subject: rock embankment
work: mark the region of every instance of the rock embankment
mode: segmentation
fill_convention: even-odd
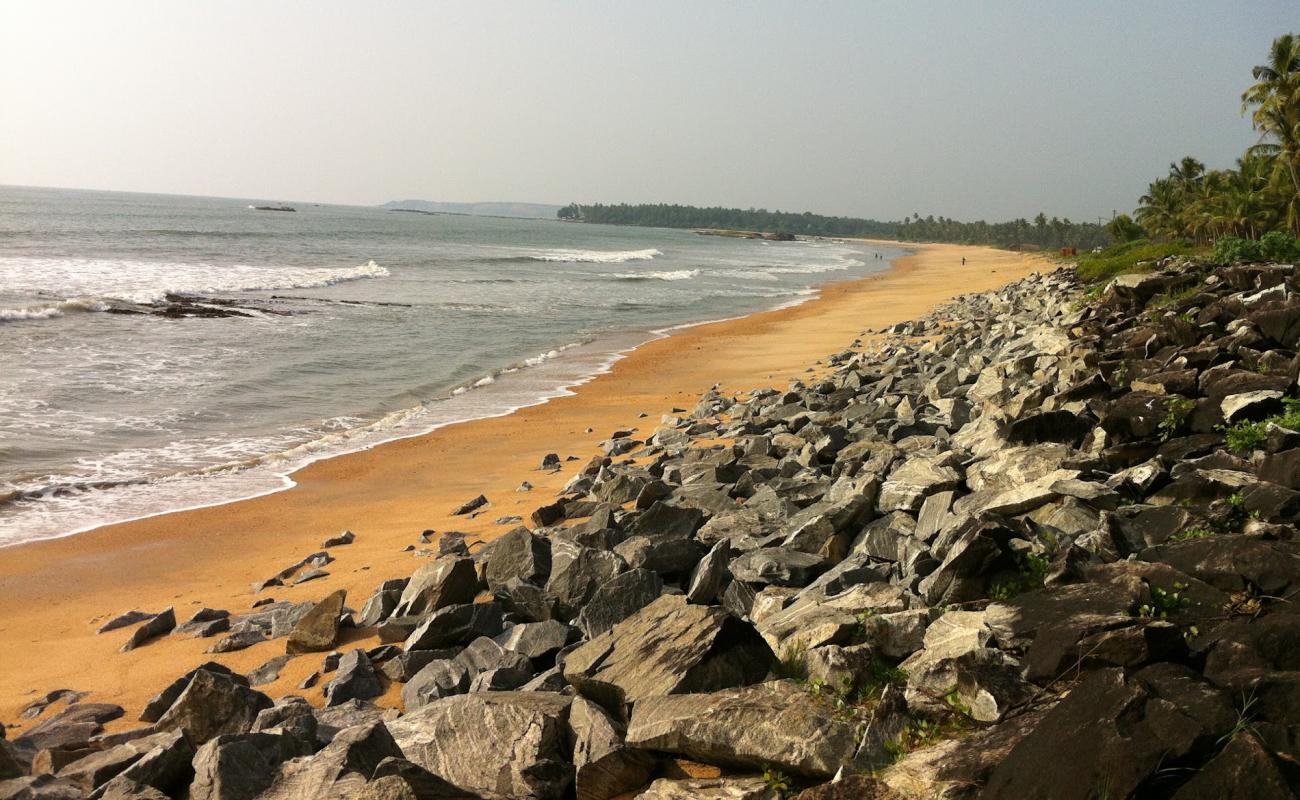
[[[318,698],[271,698],[215,661],[163,688],[132,733],[101,733],[122,708],[53,691],[32,708],[40,722],[0,750],[0,797],[378,798],[664,798],[1291,797],[1300,785],[1300,613],[1300,549],[1294,537],[1300,494],[1300,413],[1289,405],[1300,369],[1300,278],[1292,266],[1251,265],[1215,270],[1182,264],[1177,270],[1120,278],[1094,303],[1067,270],[961,300],[831,357],[803,383],[731,398],[715,392],[647,434],[622,430],[531,521],[472,553],[462,538],[446,537],[413,576],[385,580],[355,613],[339,592],[313,606],[276,603],[219,622],[227,637],[286,638],[286,658],[316,658],[337,645],[340,626],[378,631],[381,647],[325,655]],[[402,712],[372,702],[399,683]],[[163,628],[152,616],[142,641]]]

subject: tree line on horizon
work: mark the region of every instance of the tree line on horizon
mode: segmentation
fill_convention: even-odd
[[[1029,244],[1040,248],[1091,247],[1107,243],[1110,237],[1102,226],[1090,223],[1076,223],[1039,213],[1032,222],[1022,219],[1002,223],[962,222],[941,217],[914,215],[898,222],[791,212],[715,207],[704,208],[677,204],[584,204],[570,203],[557,211],[558,219],[603,224],[677,228],[737,230],[781,234],[886,238],[904,241],[932,241],[991,245],[1018,248]]]
[[[591,223],[676,228],[720,229],[782,234],[894,238],[896,223],[854,218],[790,212],[716,207],[701,207],[673,204],[583,204],[571,203],[557,211],[557,218]]]

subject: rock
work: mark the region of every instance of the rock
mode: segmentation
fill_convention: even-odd
[[[1295,798],[1294,783],[1288,781],[1277,761],[1264,746],[1256,735],[1248,730],[1234,735],[1221,752],[1209,761],[1173,794],[1173,800],[1252,800],[1256,798]]]
[[[40,698],[29,703],[19,712],[19,719],[24,720],[34,719],[44,713],[48,707],[58,702],[62,702],[69,705],[79,702],[88,693],[75,691],[68,689],[58,689],[47,693]],[[4,739],[3,730],[3,725],[0,725],[0,739]]]
[[[230,624],[230,612],[222,609],[203,608],[193,614],[187,622],[178,626],[172,631],[173,635],[189,635],[200,638],[210,637],[229,630]]]
[[[356,796],[360,800],[478,800],[478,795],[460,789],[418,765],[404,759],[387,757],[375,769],[371,779]]]
[[[208,653],[216,654],[239,651],[263,642],[268,638],[265,632],[259,628],[250,628],[232,634],[223,638],[207,650]]]
[[[563,648],[568,641],[571,628],[553,619],[541,622],[516,624],[493,639],[502,649],[517,653],[529,659],[542,660]]]
[[[485,496],[480,494],[476,497],[462,504],[449,513],[454,516],[467,515],[487,505],[489,501]]]
[[[979,722],[996,722],[1035,696],[1035,689],[1021,677],[1021,665],[1016,659],[994,648],[980,648],[949,658],[937,658],[932,655],[919,654],[915,661],[905,661],[900,667],[907,675],[907,705],[913,711],[929,709],[934,715],[940,715],[950,707],[956,705],[971,718]]]
[[[1003,432],[1005,437],[1012,445],[1024,445],[1054,442],[1077,444],[1094,428],[1094,423],[1075,413],[1064,411],[1045,411],[1024,416],[1012,421]]]
[[[827,564],[821,556],[780,548],[761,548],[747,552],[731,562],[729,569],[734,579],[754,584],[771,584],[781,586],[805,586],[826,568]]]
[[[132,625],[145,620],[151,619],[157,615],[137,610],[132,610],[123,613],[111,619],[102,625],[97,629],[96,633],[101,634]]]
[[[687,585],[686,596],[689,602],[705,605],[714,603],[731,575],[728,566],[731,559],[731,549],[728,541],[723,540],[716,543],[697,564]]]
[[[645,790],[635,795],[635,800],[775,800],[778,796],[761,776],[675,779],[663,778],[656,780]]]
[[[1178,696],[1188,690],[1176,690],[1167,696],[1156,687],[1149,687],[1139,678],[1126,678],[1120,669],[1100,669],[1087,674],[1059,705],[1047,712],[1034,731],[1010,748],[1005,758],[993,769],[985,790],[992,796],[1050,796],[1054,798],[1087,800],[1095,797],[1101,786],[1117,797],[1127,797],[1163,762],[1181,757],[1196,748],[1208,746],[1234,724],[1230,706],[1220,697],[1218,706],[1179,708]]]
[[[858,745],[854,720],[837,718],[834,709],[813,699],[806,690],[790,681],[779,681],[709,693],[648,697],[635,705],[626,738],[629,746],[681,754],[704,762],[745,769],[763,769],[774,767],[805,776],[828,778],[844,767],[850,769]]]
[[[355,534],[351,531],[345,531],[341,534],[325,539],[322,543],[321,547],[326,548],[349,545],[355,541]]]
[[[98,703],[77,703],[24,732],[14,740],[13,745],[19,756],[24,754],[33,755],[38,751],[46,749],[81,749],[96,735],[102,732],[104,723],[121,717],[125,711],[118,705]]]
[[[961,481],[961,475],[948,463],[951,459],[947,455],[934,457],[913,457],[895,466],[881,485],[878,506],[882,513],[899,510],[916,512],[920,508],[926,496],[935,493],[955,489]]]
[[[575,740],[573,761],[575,768],[575,789],[578,800],[606,800],[633,790],[643,785],[649,777],[656,761],[649,754],[624,746],[624,730],[599,706],[581,697],[575,697],[571,704],[569,721]]]
[[[200,671],[205,671],[216,674],[234,677],[234,673],[227,667],[217,662],[206,662],[173,681],[146,704],[139,718],[141,722],[156,723],[175,702],[188,685],[194,676]],[[241,677],[236,680],[247,680]]]
[[[850,638],[864,634],[864,620],[874,615],[905,611],[909,602],[902,588],[890,584],[873,582],[854,586],[830,597],[820,590],[807,589],[795,602],[757,623],[758,630],[774,652],[784,657],[790,653],[830,644],[850,644]]]
[[[551,548],[549,540],[534,534],[526,528],[520,527],[507,533],[492,543],[490,551],[486,557],[485,576],[489,589],[495,590],[513,579],[539,586],[545,585],[551,570]]]
[[[340,661],[337,674],[324,688],[328,706],[337,705],[348,700],[366,700],[380,696],[383,692],[380,682],[373,669],[365,651],[360,649],[355,649],[344,654]]]
[[[576,624],[588,639],[594,638],[637,611],[648,605],[663,593],[663,582],[659,575],[649,570],[633,569],[615,576],[601,585],[592,595],[578,616]]]
[[[195,747],[183,731],[172,731],[150,735],[129,743],[144,750],[142,755],[99,789],[95,796],[105,798],[116,796],[139,796],[139,790],[150,790],[160,792],[174,792],[183,787],[190,777],[192,759],[195,754]]]
[[[556,599],[558,612],[566,619],[576,616],[600,586],[624,570],[626,566],[619,556],[611,552],[583,546],[568,541],[558,540],[551,545],[551,571],[545,587],[545,592]]]
[[[427,614],[448,606],[472,603],[478,593],[479,583],[473,560],[465,557],[443,556],[419,567],[403,590],[393,614],[399,616]]]
[[[387,580],[375,590],[363,606],[356,620],[356,626],[362,628],[375,627],[394,614],[405,588],[409,585],[409,579]]]
[[[408,759],[464,790],[471,791],[488,798],[562,798],[574,779],[568,719],[571,699],[559,695],[535,692],[488,692],[442,698],[411,712],[389,725],[394,738]]]
[[[373,702],[354,699],[335,705],[312,710],[317,722],[317,740],[325,744],[332,742],[340,733],[359,726],[367,726],[381,722],[387,724],[396,719],[400,714],[394,709],[387,709],[376,706]]]
[[[199,748],[193,759],[194,778],[189,790],[189,800],[252,800],[272,784],[279,764],[294,754],[285,750],[284,736],[276,733],[250,733],[234,735],[224,735],[213,738]]]
[[[1011,749],[1033,731],[1044,715],[1044,711],[1030,711],[989,728],[975,731],[967,736],[940,742],[911,752],[877,774],[892,794],[881,795],[880,800],[911,800],[915,798],[961,798],[970,796],[971,788],[985,785],[990,772],[1003,760]]]
[[[1282,399],[1284,395],[1282,391],[1261,390],[1229,395],[1220,400],[1220,409],[1225,422],[1229,424],[1247,420],[1255,421],[1283,411]]]
[[[197,746],[217,736],[228,733],[245,733],[250,731],[259,712],[273,705],[269,697],[251,689],[234,676],[198,669],[176,700],[158,720],[155,727],[160,731],[182,729]]]
[[[354,796],[360,785],[372,777],[380,764],[387,758],[404,758],[403,753],[383,723],[377,722],[345,728],[340,731],[328,745],[313,757],[286,762],[280,769],[269,789],[259,797],[268,800],[306,800],[310,798],[342,798]]]
[[[637,517],[629,532],[633,536],[644,536],[654,539],[690,539],[704,524],[704,513],[697,508],[674,506],[661,501],[657,501]]]
[[[292,656],[284,655],[273,657],[251,672],[247,676],[250,686],[259,686],[275,682],[278,678],[283,667],[288,663]]]
[[[582,693],[607,706],[611,695],[631,704],[643,698],[672,693],[707,691],[759,681],[774,661],[771,651],[753,628],[716,608],[690,605],[680,596],[663,596],[567,655],[563,667],[564,677]]]
[[[320,725],[313,709],[303,699],[290,696],[282,699],[277,705],[259,712],[253,726],[252,733],[271,732],[283,737],[280,746],[286,752],[292,751],[292,755],[305,755],[313,753],[317,748]]]
[[[135,629],[129,639],[122,647],[119,652],[128,652],[172,631],[176,626],[174,609],[169,607]]]
[[[340,589],[325,597],[296,624],[290,633],[286,645],[286,653],[293,654],[327,651],[333,648],[337,639],[341,614],[346,597],[346,590]]]
[[[849,775],[840,780],[823,784],[806,790],[795,796],[795,800],[903,800],[902,796],[877,779],[863,775]]]
[[[404,649],[408,651],[421,650],[434,650],[464,644],[476,638],[495,636],[503,631],[503,610],[500,604],[494,603],[476,603],[449,606],[435,612],[416,628],[406,639]]]
[[[293,581],[294,585],[298,585],[322,578],[327,577],[330,573],[321,569],[315,568],[303,572]]]

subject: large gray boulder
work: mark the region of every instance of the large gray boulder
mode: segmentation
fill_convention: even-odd
[[[351,699],[366,700],[377,697],[383,693],[383,688],[364,650],[354,649],[345,654],[341,658],[334,678],[324,688],[328,706],[338,705]]]
[[[257,733],[219,736],[210,740],[199,748],[193,759],[194,778],[189,791],[188,800],[250,800],[269,787],[273,781],[279,764],[297,754],[286,747],[287,734],[263,732]]]
[[[199,669],[171,706],[156,723],[157,730],[183,729],[197,746],[222,734],[249,733],[260,711],[272,706],[272,700],[264,694],[248,687],[240,678]]]
[[[544,590],[557,601],[557,608],[564,619],[570,619],[576,615],[601,585],[626,569],[626,565],[620,557],[612,552],[584,546],[561,539],[553,542],[551,550],[551,571]]]
[[[593,638],[606,631],[633,613],[649,604],[663,593],[663,580],[656,572],[644,569],[634,569],[619,574],[602,584],[590,598],[575,621],[587,638]]]
[[[408,759],[458,787],[491,799],[510,800],[514,798],[562,798],[573,782],[572,745],[568,721],[571,698],[544,692],[483,692],[439,699],[390,723],[390,731]]]
[[[774,659],[772,651],[753,627],[717,608],[688,604],[684,596],[663,596],[566,656],[563,668],[565,678],[581,692],[604,704],[620,701],[634,703],[643,698],[667,694],[706,691],[756,682],[765,676]]]
[[[391,614],[397,616],[429,614],[447,606],[474,602],[479,586],[478,577],[473,560],[469,558],[448,556],[437,559],[418,568],[402,592],[395,610]]]
[[[333,649],[336,641],[343,607],[346,597],[346,590],[340,589],[330,594],[318,603],[300,619],[289,634],[286,643],[286,653],[293,654],[327,651]]]
[[[569,720],[574,736],[575,789],[578,800],[605,800],[628,792],[644,784],[655,765],[655,760],[649,753],[624,746],[624,727],[619,725],[599,706],[581,697],[575,697],[571,706]]]
[[[626,742],[633,747],[680,754],[703,762],[745,769],[760,770],[775,767],[801,775],[826,778],[843,768],[852,769],[857,745],[857,720],[838,714],[832,705],[818,701],[804,688],[790,681],[778,681],[702,694],[687,694],[646,698],[635,706],[628,729]]]
[[[257,797],[261,800],[339,800],[355,797],[361,786],[372,778],[378,767],[386,758],[404,758],[403,752],[382,721],[342,729],[325,748],[313,756],[291,760],[281,766],[270,788]]]
[[[494,590],[505,585],[512,579],[539,586],[546,585],[551,569],[551,544],[549,539],[535,534],[525,527],[517,527],[491,543],[486,558],[484,573],[489,589]]]

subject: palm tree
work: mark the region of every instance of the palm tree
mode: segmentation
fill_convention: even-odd
[[[1242,94],[1242,114],[1252,111],[1252,123],[1264,138],[1273,137],[1276,143],[1263,142],[1254,149],[1261,155],[1276,154],[1280,156],[1290,176],[1295,193],[1300,196],[1300,176],[1297,172],[1296,162],[1300,154],[1300,38],[1293,34],[1286,34],[1275,39],[1270,50],[1268,63],[1254,68],[1253,73],[1256,82]]]
[[[1160,178],[1150,184],[1147,193],[1140,198],[1140,205],[1136,214],[1138,222],[1154,236],[1169,238],[1174,238],[1182,235],[1183,231],[1180,218],[1182,206],[1180,189],[1170,178]]]

